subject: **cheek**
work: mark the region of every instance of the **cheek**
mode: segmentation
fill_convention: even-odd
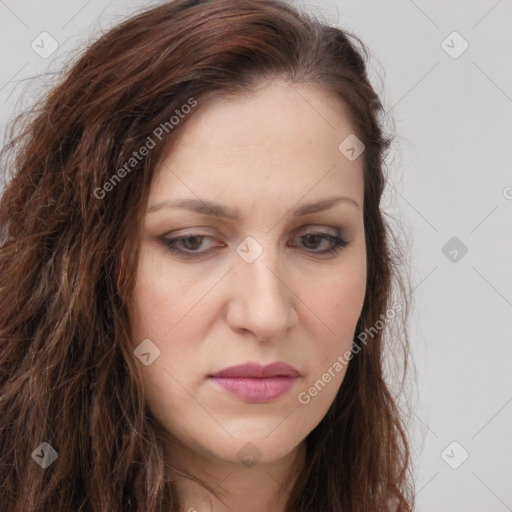
[[[358,264],[340,268],[318,282],[318,286],[314,287],[314,292],[308,287],[307,294],[307,303],[311,304],[311,308],[324,323],[326,331],[331,333],[334,339],[344,338],[347,333],[353,333],[362,310],[366,291],[366,264]]]
[[[169,411],[185,410],[194,406],[193,401],[180,385],[190,379],[187,369],[194,368],[198,349],[197,344],[193,342],[200,339],[200,333],[195,330],[201,328],[194,316],[194,304],[198,300],[190,289],[190,284],[177,272],[170,273],[170,264],[155,251],[143,250],[140,257],[130,310],[130,318],[132,329],[132,342],[134,350],[144,340],[149,339],[158,348],[159,354],[147,367],[136,358],[134,362],[140,366],[146,403],[158,422],[170,432],[178,430]]]
[[[364,268],[359,267],[352,272],[340,272],[337,279],[324,288],[324,292],[310,295],[315,312],[322,322],[315,322],[316,327],[310,333],[319,333],[311,337],[310,344],[308,373],[297,397],[307,429],[313,429],[327,412],[340,388],[351,360],[354,356],[351,352],[356,327],[363,305],[366,287],[366,274]]]
[[[177,269],[169,263],[169,259],[154,249],[142,249],[133,296],[133,301],[130,313],[132,328],[132,341],[134,348],[146,339],[151,340],[159,350],[159,356],[148,366],[141,365],[144,380],[148,394],[148,401],[151,405],[155,399],[159,404],[164,395],[168,407],[182,407],[191,398],[182,389],[180,385],[191,386],[202,377],[206,370],[201,365],[202,343],[208,333],[209,325],[207,321],[210,310],[206,304],[208,299],[207,292],[214,287],[216,276],[199,278],[192,268]]]
[[[317,387],[307,394],[314,400],[314,409],[319,408],[326,411],[334,397],[343,380],[347,367],[350,363],[349,354],[355,334],[356,328],[363,306],[366,289],[366,266],[363,254],[363,259],[356,260],[357,264],[342,266],[326,280],[324,286],[315,288],[316,294],[309,293],[308,302],[315,314],[309,331],[314,334],[311,338],[310,354],[311,366],[303,390],[307,391],[313,386]]]
[[[165,350],[168,344],[164,341],[170,338],[181,339],[177,333],[182,330],[184,325],[190,325],[193,315],[194,305],[197,300],[196,293],[193,288],[193,283],[185,273],[174,271],[163,253],[154,249],[141,251],[141,253],[133,295],[134,299],[131,314],[133,319],[134,337],[137,339],[141,337],[146,338],[154,337],[161,349]]]

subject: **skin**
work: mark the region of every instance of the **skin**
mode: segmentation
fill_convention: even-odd
[[[210,200],[240,209],[242,220],[236,221],[169,207],[147,212],[131,312],[133,348],[149,338],[161,353],[148,367],[141,364],[147,406],[170,437],[166,453],[167,462],[200,478],[222,493],[222,502],[187,480],[178,479],[178,488],[188,512],[224,511],[269,512],[285,511],[286,500],[304,460],[304,439],[324,417],[343,381],[346,365],[305,405],[298,401],[299,393],[306,392],[351,346],[366,291],[366,253],[363,218],[363,158],[349,161],[337,148],[354,131],[348,120],[347,109],[339,99],[311,85],[290,85],[278,78],[247,97],[215,97],[200,103],[159,163],[151,188],[148,207],[166,199],[187,198]],[[253,361],[263,364],[281,360],[295,367],[302,375],[288,393],[266,404],[250,403],[217,388],[206,377],[226,367]],[[336,195],[352,198],[360,207],[344,201],[327,210],[294,219],[289,212],[304,204]],[[319,254],[333,245],[327,238],[303,238],[313,231],[335,235],[337,227],[349,244],[333,255]],[[170,252],[161,239],[185,235],[205,237],[176,244],[182,250],[201,254],[192,260]],[[250,235],[264,250],[251,264],[244,260],[235,250]],[[236,454],[249,442],[259,450],[257,463],[249,467]]]

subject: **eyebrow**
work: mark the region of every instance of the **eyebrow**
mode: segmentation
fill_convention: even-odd
[[[215,203],[210,201],[191,198],[181,198],[183,199],[163,200],[148,207],[147,214],[152,213],[165,208],[183,208],[200,214],[216,216],[239,221],[241,218],[240,210],[228,206]],[[344,196],[331,197],[315,202],[305,204],[292,211],[292,217],[296,218],[304,216],[308,214],[326,210],[331,208],[338,204],[343,203],[350,204],[360,209],[359,205],[354,199]]]

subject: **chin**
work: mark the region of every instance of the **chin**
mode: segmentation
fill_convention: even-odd
[[[249,436],[235,436],[220,443],[213,441],[212,446],[204,446],[203,449],[207,452],[205,455],[224,463],[242,465],[250,468],[257,464],[268,464],[277,461],[290,454],[296,448],[299,443],[293,443],[290,436],[276,435],[271,440],[272,434],[268,437],[270,430]]]

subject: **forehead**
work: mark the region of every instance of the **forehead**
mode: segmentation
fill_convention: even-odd
[[[322,195],[338,192],[351,197],[362,204],[363,168],[362,157],[350,162],[339,150],[340,143],[354,131],[349,120],[347,108],[341,100],[319,88],[309,85],[297,85],[277,80],[250,95],[211,97],[203,103],[199,99],[193,114],[166,150],[157,167],[151,192],[150,202],[179,197],[212,198],[229,201],[238,200],[242,209],[244,196],[250,202],[262,201],[298,200],[303,196],[310,194],[309,199]]]

